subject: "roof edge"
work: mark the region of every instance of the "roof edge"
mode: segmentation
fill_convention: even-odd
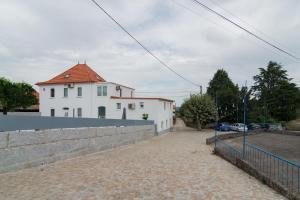
[[[167,98],[152,97],[123,97],[111,96],[111,99],[125,99],[140,100],[138,99],[143,100],[157,100],[161,101],[174,102],[174,100],[166,99]]]
[[[50,83],[47,81],[43,82],[38,82],[34,84],[39,86],[42,85],[61,85],[73,83],[106,83],[108,82],[96,81],[77,81],[79,82],[75,81],[71,81],[67,82],[69,81],[63,82],[58,82]]]

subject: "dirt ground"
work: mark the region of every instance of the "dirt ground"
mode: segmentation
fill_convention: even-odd
[[[139,143],[106,151],[87,155],[65,160],[42,166],[10,173],[0,174],[0,200],[32,200],[36,199],[59,200],[103,200],[132,199],[136,200],[145,199],[162,200],[166,199],[189,200],[211,199],[230,200],[234,199],[245,200],[259,199],[270,200],[277,200],[286,198],[221,158],[212,154],[212,147],[205,144],[205,139],[213,135],[212,131],[204,131],[200,132],[184,130],[164,135]]]
[[[246,141],[251,144],[253,144],[266,150],[282,157],[286,159],[300,164],[300,136],[296,136],[279,134],[267,133],[262,133],[264,134],[251,135],[246,137]],[[232,144],[237,147],[241,148],[242,147],[242,143],[243,137],[231,139],[226,141]]]

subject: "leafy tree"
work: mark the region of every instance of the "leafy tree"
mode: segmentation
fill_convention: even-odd
[[[213,101],[209,95],[206,94],[202,96],[200,95],[193,95],[187,100],[183,103],[180,109],[180,112],[182,116],[188,119],[193,121],[197,126],[198,129],[200,130],[202,126],[206,125],[206,124],[214,121],[216,117],[216,113],[217,114],[215,105]]]
[[[258,121],[261,121],[261,115],[263,115],[263,121],[268,121],[268,119],[273,119],[276,121],[288,121],[297,118],[297,109],[299,109],[299,100],[300,102],[299,93],[299,88],[297,88],[296,84],[290,82],[292,79],[288,78],[287,71],[283,69],[281,65],[275,62],[270,61],[266,69],[262,68],[259,68],[260,73],[252,78],[255,82],[252,88],[256,103],[256,108],[252,109],[250,115],[254,116],[253,112],[259,117]]]
[[[231,122],[235,121],[237,117],[238,112],[237,114],[240,99],[239,98],[239,90],[237,85],[235,85],[229,77],[227,72],[223,69],[219,69],[214,75],[213,79],[209,82],[209,85],[207,89],[207,93],[215,99],[217,100],[217,102],[218,108],[217,108],[220,121],[226,121]]]
[[[31,85],[30,85],[26,83],[14,83],[4,78],[0,78],[0,104],[3,110],[3,114],[6,115],[8,111],[12,110],[19,107],[25,108],[31,105],[37,104],[37,100],[34,94],[34,90]]]

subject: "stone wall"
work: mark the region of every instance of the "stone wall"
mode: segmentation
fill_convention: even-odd
[[[4,132],[0,132],[0,173],[39,165],[74,156],[104,150],[123,145],[134,143],[137,141],[144,140],[153,137],[155,134],[155,125],[144,125],[142,126],[112,127],[82,128],[75,128],[55,129],[41,130],[37,131],[33,130]]]

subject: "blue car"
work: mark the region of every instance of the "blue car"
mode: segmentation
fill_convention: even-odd
[[[230,131],[231,129],[229,124],[227,123],[218,123],[218,124],[215,128],[215,130],[220,131]]]

